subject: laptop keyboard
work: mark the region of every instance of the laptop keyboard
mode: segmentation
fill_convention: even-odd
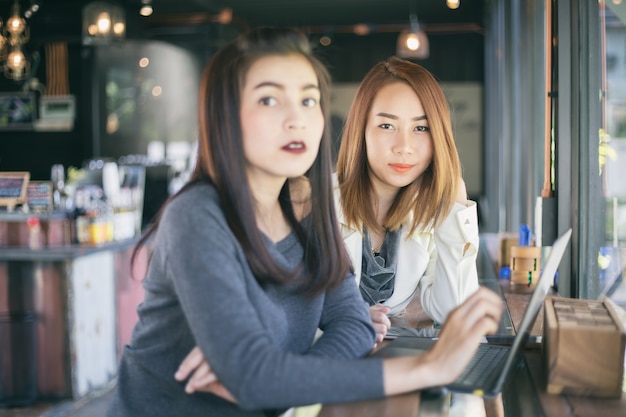
[[[464,385],[474,387],[489,387],[495,380],[498,376],[506,358],[510,348],[506,347],[482,344],[477,351],[464,371],[459,378],[455,381],[455,385]]]

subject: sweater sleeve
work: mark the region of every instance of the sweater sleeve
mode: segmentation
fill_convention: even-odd
[[[425,275],[420,282],[421,303],[426,313],[438,323],[443,323],[448,313],[462,302],[479,288],[476,261],[478,252],[479,238],[476,205],[473,201],[466,207],[457,202],[442,223],[434,232],[434,247],[430,249],[430,259],[428,268]]]
[[[234,396],[242,409],[275,409],[314,403],[331,403],[383,397],[382,362],[377,359],[330,359],[311,354],[296,354],[280,348],[259,318],[263,294],[258,283],[253,279],[243,252],[227,226],[217,202],[205,200],[195,202],[193,207],[183,201],[178,204],[170,204],[160,223],[159,239],[168,255],[164,267],[171,280],[184,313],[195,339],[219,379]],[[346,309],[336,309],[335,302],[354,297],[345,289],[338,292],[334,301],[332,297],[323,321],[331,332],[346,322],[363,327],[357,321],[362,321],[361,312],[345,319],[335,317],[346,313]],[[344,354],[353,357],[361,354],[353,348],[345,350]],[[349,338],[349,329],[340,335]]]
[[[351,359],[366,356],[371,350],[375,341],[375,332],[371,324],[371,319],[367,304],[361,297],[353,275],[349,274],[339,289],[327,293],[325,298],[324,307],[320,325],[323,334],[311,348],[310,353],[317,356]]]

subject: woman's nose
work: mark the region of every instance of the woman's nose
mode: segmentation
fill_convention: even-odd
[[[397,136],[396,140],[394,144],[393,152],[399,154],[411,154],[413,151],[410,139],[410,134],[399,132]]]
[[[286,128],[290,130],[301,129],[305,127],[305,120],[302,108],[296,104],[292,104],[288,106],[286,118]]]

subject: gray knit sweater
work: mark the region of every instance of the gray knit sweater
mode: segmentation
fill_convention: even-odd
[[[165,211],[155,238],[155,245],[147,276],[144,281],[145,300],[138,310],[139,317],[130,345],[125,348],[119,369],[117,388],[109,408],[109,416],[265,416],[298,405],[352,401],[383,396],[382,364],[379,359],[355,359],[365,356],[373,345],[375,336],[367,308],[360,295],[353,276],[348,276],[338,290],[313,297],[293,292],[293,287],[273,285],[260,286],[250,270],[242,249],[227,225],[216,191],[211,185],[195,185],[173,200]],[[195,345],[199,345],[220,380],[239,401],[235,405],[207,393],[185,394],[183,384],[174,380],[174,374],[182,360]],[[295,267],[302,259],[302,248],[293,234],[275,244],[267,240],[272,256],[286,267]],[[325,332],[318,342],[311,346],[318,326]]]

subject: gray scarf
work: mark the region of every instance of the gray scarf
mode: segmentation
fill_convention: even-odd
[[[392,296],[394,289],[394,284],[396,272],[397,256],[400,238],[400,229],[396,231],[388,231],[378,254],[373,254],[371,248],[371,238],[368,230],[364,229],[362,264],[361,273],[361,278],[359,286],[363,299],[370,305],[382,303]]]

